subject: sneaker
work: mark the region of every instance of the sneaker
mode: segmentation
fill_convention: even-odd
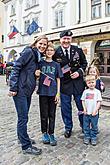
[[[97,145],[97,141],[92,139],[91,140],[91,145],[96,146]]]
[[[48,134],[46,133],[44,133],[42,137],[42,140],[44,144],[49,144],[50,143],[50,139]]]
[[[51,134],[50,137],[50,145],[52,146],[56,146],[57,145],[57,141],[53,134]]]
[[[23,151],[23,154],[29,154],[36,155],[40,155],[42,153],[42,149],[40,149],[36,147],[32,146],[33,147],[29,147],[26,149],[21,151]]]
[[[85,138],[84,140],[84,144],[88,145],[90,141],[88,141],[90,140]]]
[[[30,138],[31,144],[36,144],[35,140],[34,140]],[[21,144],[20,140],[18,138],[18,144]]]

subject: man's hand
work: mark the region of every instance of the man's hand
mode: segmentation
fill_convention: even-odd
[[[96,116],[97,112],[98,111],[94,111],[92,114],[92,116]]]
[[[9,91],[8,96],[11,96],[9,97],[17,95],[17,92]]]
[[[74,72],[70,74],[71,78],[74,79],[78,78],[79,77],[79,73],[78,72]]]

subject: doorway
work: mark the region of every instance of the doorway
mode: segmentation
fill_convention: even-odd
[[[98,41],[96,45],[96,51],[95,49],[98,59],[98,68],[101,76],[110,76],[110,40],[107,40],[103,41]]]

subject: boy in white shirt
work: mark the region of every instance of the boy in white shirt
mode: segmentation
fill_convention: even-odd
[[[88,89],[85,89],[81,98],[83,107],[84,109],[83,127],[84,131],[84,144],[87,144],[88,145],[91,140],[91,144],[95,146],[97,143],[97,132],[98,126],[97,128],[98,120],[98,110],[100,109],[101,101],[102,101],[101,92],[97,89],[95,88],[96,84],[96,80],[95,76],[91,75],[87,75],[86,78],[86,82]]]

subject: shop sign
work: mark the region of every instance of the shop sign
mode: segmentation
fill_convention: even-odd
[[[108,34],[100,34],[89,36],[83,36],[85,37],[81,36],[83,37],[73,38],[74,43],[75,42],[81,42],[94,41],[103,40],[110,39],[110,33],[106,33]]]

